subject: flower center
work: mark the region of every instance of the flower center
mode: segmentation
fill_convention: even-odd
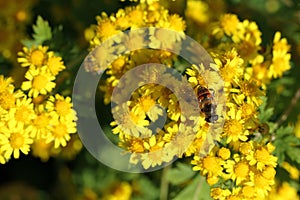
[[[2,108],[7,110],[13,107],[14,107],[15,103],[15,99],[14,95],[8,92],[2,92],[4,93],[0,94],[0,105]]]
[[[258,162],[260,162],[265,163],[269,161],[269,153],[266,149],[262,148],[257,150],[256,149],[255,156]]]
[[[234,171],[237,177],[244,178],[248,175],[249,169],[248,165],[244,163],[238,163],[235,168]]]
[[[215,157],[206,157],[203,161],[203,165],[206,170],[207,168],[207,170],[212,172],[213,174],[217,174],[222,171],[222,167],[220,165],[218,161]]]
[[[66,125],[64,124],[59,124],[55,126],[53,132],[53,134],[55,138],[61,138],[68,134]]]
[[[20,149],[24,144],[24,136],[23,138],[22,134],[18,133],[12,133],[10,137],[10,143],[12,148],[15,149]]]
[[[15,119],[20,122],[25,122],[23,123],[30,121],[31,119],[32,110],[30,109],[26,106],[21,106],[21,107],[17,109],[15,115]]]
[[[55,108],[57,112],[60,116],[65,116],[70,113],[71,108],[70,104],[66,102],[61,100],[57,100],[55,104]]]
[[[53,75],[55,75],[61,70],[62,64],[59,57],[52,57],[48,59],[47,65]]]
[[[144,111],[147,112],[153,107],[155,103],[153,99],[152,98],[148,96],[148,97],[141,98],[141,104]]]
[[[38,66],[42,66],[44,59],[44,53],[40,50],[34,50],[31,54],[30,58],[30,62],[35,65]]]
[[[226,122],[224,126],[224,130],[228,135],[235,136],[239,135],[242,131],[243,130],[243,126],[242,125],[239,121],[235,120],[230,120]]]
[[[38,75],[34,77],[32,85],[33,88],[40,90],[44,88],[46,88],[46,86],[48,82],[48,80],[45,76],[41,75]]]

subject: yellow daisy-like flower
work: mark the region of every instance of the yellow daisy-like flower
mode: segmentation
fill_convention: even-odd
[[[247,135],[249,135],[249,131],[244,129],[244,121],[245,120],[241,119],[241,114],[240,110],[236,110],[232,109],[228,112],[229,119],[225,121],[224,128],[223,126],[224,132],[223,136],[226,136],[227,138],[226,142],[229,143],[232,141],[233,142],[237,142],[238,140],[245,141],[248,139]]]
[[[273,51],[277,51],[288,52],[290,49],[290,45],[288,43],[286,38],[281,38],[281,34],[280,32],[276,32],[274,36],[273,43]]]
[[[115,117],[119,117],[118,121],[119,123],[116,121],[111,122],[111,126],[117,126],[111,130],[115,134],[122,134],[118,136],[122,137],[124,134],[129,136],[140,137],[148,137],[152,135],[152,131],[146,127],[144,127],[149,125],[149,121],[145,119],[147,118],[146,117],[145,113],[142,113],[137,110],[139,109],[133,109],[126,113],[120,114],[118,112],[119,107],[117,107],[112,111],[115,113]],[[125,104],[121,106],[128,106]]]
[[[4,156],[8,161],[13,153],[14,158],[18,159],[20,155],[20,151],[23,153],[27,155],[30,150],[30,144],[34,143],[33,142],[33,139],[29,136],[28,132],[25,128],[23,124],[19,123],[16,123],[16,121],[12,120],[7,123],[7,126],[1,128],[0,138],[1,138],[0,142],[1,146],[1,150],[4,151]]]
[[[41,67],[44,65],[47,58],[47,53],[48,47],[39,45],[38,47],[34,47],[34,46],[30,49],[29,49],[26,47],[23,48],[23,52],[19,52],[18,54],[19,58],[17,60],[21,65],[23,67]]]
[[[56,76],[58,73],[66,68],[64,65],[61,57],[57,56],[54,55],[54,51],[53,53],[52,51],[47,53],[48,58],[46,63],[47,67],[53,76]]]
[[[236,14],[225,14],[222,16],[221,17],[217,28],[214,29],[212,33],[215,35],[219,35],[220,39],[222,37],[224,33],[229,36],[233,36],[233,38],[237,38],[241,38],[241,36],[238,36],[242,34],[242,24],[239,20]],[[238,39],[234,39],[236,40]]]
[[[246,158],[250,161],[249,163],[251,166],[256,165],[256,168],[261,171],[263,170],[265,166],[271,166],[276,167],[277,163],[277,157],[276,157],[270,154],[274,149],[274,148],[269,142],[267,145],[267,148],[262,147],[258,147],[252,155],[248,155]]]
[[[56,123],[52,125],[51,129],[51,133],[47,138],[46,143],[50,143],[50,142],[54,141],[54,148],[58,148],[60,146],[64,147],[67,145],[67,141],[68,141],[71,139],[70,134],[76,133],[76,123],[72,121],[62,120],[58,120],[60,121],[56,121]]]
[[[168,162],[174,157],[172,156],[169,160],[169,157],[165,153],[163,150],[164,141],[158,141],[155,136],[153,136],[149,138],[148,142],[144,142],[144,147],[149,151],[146,153],[141,154],[141,161],[144,168],[144,169],[148,169],[149,167],[153,167],[161,165],[164,162]]]
[[[50,128],[53,123],[54,120],[57,120],[57,118],[52,112],[48,112],[45,108],[44,105],[38,105],[40,106],[36,107],[36,115],[35,119],[33,119],[31,124],[29,125],[28,129],[32,137],[38,139],[43,138],[47,138],[48,135],[49,137],[50,132]]]
[[[8,114],[9,114],[10,119],[12,119],[16,121],[18,123],[22,123],[20,124],[26,125],[30,124],[35,117],[36,117],[33,107],[32,99],[31,98],[27,98],[27,96],[23,96],[25,97],[16,100],[16,104],[14,108],[11,108]]]
[[[2,75],[0,75],[0,94],[6,91],[13,91],[14,89],[14,88],[13,84],[11,84],[13,81],[11,77],[7,78],[6,78]]]
[[[273,55],[272,62],[271,66],[270,66],[268,75],[271,79],[271,77],[277,78],[282,76],[284,72],[290,69],[291,67],[290,63],[291,55],[291,54],[283,52],[284,51],[273,51]]]
[[[76,113],[74,109],[73,110],[73,105],[71,101],[71,98],[67,96],[68,97],[64,97],[59,94],[55,94],[55,96],[50,96],[47,101],[46,106],[46,108],[53,116],[58,115],[59,118],[68,119],[72,121],[73,120],[77,120]]]
[[[223,174],[223,166],[225,162],[221,158],[213,156],[214,155],[209,155],[203,158],[203,159],[198,156],[194,156],[194,158],[192,162],[190,163],[197,165],[193,167],[193,170],[200,170],[204,176],[205,175],[207,174],[208,177],[217,176],[222,176]]]
[[[236,180],[236,184],[240,185],[242,181],[247,180],[249,178],[250,166],[246,163],[248,162],[239,162],[234,165],[234,169],[233,171],[234,173],[232,175],[232,179],[235,180]]]
[[[44,95],[52,91],[56,84],[53,82],[51,82],[55,80],[55,77],[45,70],[48,69],[45,67],[43,67],[39,69],[30,69],[26,72],[25,77],[28,81],[24,81],[21,86],[21,89],[25,91],[29,90],[28,96],[35,98],[36,97],[40,94],[44,94]]]
[[[221,60],[222,64],[220,70],[221,75],[224,81],[225,81],[225,85],[227,85],[231,83],[233,79],[237,78],[242,75],[243,71],[243,69],[242,65],[244,61],[243,60],[238,54],[236,50],[234,49],[232,49],[232,50],[225,53]]]

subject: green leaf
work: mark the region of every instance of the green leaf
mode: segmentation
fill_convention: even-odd
[[[168,181],[172,184],[177,185],[181,184],[189,180],[194,176],[196,172],[193,171],[191,165],[189,165],[182,163],[178,162],[175,168],[170,169],[167,174],[166,177]]]
[[[40,16],[37,17],[36,25],[33,25],[33,40],[22,40],[22,44],[29,48],[33,46],[34,45],[39,46],[37,45],[41,45],[46,41],[50,40],[52,37],[52,33],[51,28],[49,25],[48,21],[45,20]]]
[[[286,152],[290,159],[293,161],[298,162],[296,163],[300,164],[300,155],[299,157],[300,153],[300,148],[298,147],[289,147],[288,149],[287,147],[287,152]]]
[[[262,97],[263,102],[260,106],[259,108],[260,112],[258,113],[260,113],[258,117],[261,122],[261,123],[265,123],[272,117],[274,112],[274,108],[267,108],[267,97]]]
[[[199,175],[195,177],[192,182],[179,193],[174,199],[175,200],[186,200],[190,199],[205,200],[209,200],[213,199],[210,196],[210,187],[207,183],[204,177],[203,177]]]
[[[287,127],[281,127],[277,129],[276,134],[276,138],[274,142],[274,144],[276,148],[274,152],[274,153],[278,158],[278,163],[281,164],[286,158],[287,157],[291,160],[295,162],[300,164],[300,156],[299,158],[300,152],[300,139],[295,136],[293,132],[294,127],[290,126],[285,126]]]
[[[149,179],[144,176],[140,175],[142,176],[137,180],[138,194],[133,196],[132,199],[133,200],[154,200],[159,199],[159,190]]]

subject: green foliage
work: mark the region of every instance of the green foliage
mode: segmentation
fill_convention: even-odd
[[[210,194],[210,188],[208,184],[206,183],[205,178],[199,175],[197,175],[178,195],[173,199],[176,200],[185,200],[190,199],[205,200],[209,200],[211,199]]]
[[[197,173],[192,170],[192,166],[190,165],[178,162],[175,168],[170,169],[167,173],[167,175],[166,177],[169,182],[174,185],[178,185],[183,183],[189,180]]]
[[[288,159],[297,163],[300,164],[300,139],[295,136],[293,132],[293,130],[294,130],[292,126],[288,126],[284,127],[281,127],[276,130],[275,135],[275,139],[274,144],[276,148],[274,152],[275,154],[278,158],[278,164],[282,164],[283,161]]]
[[[268,101],[267,97],[262,97],[263,102],[260,106],[259,111],[259,115],[258,117],[261,123],[265,123],[269,121],[269,119],[273,116],[274,112],[274,108],[268,108],[267,105],[267,101]]]
[[[22,44],[29,48],[34,45],[38,46],[39,45],[43,44],[46,41],[51,40],[52,36],[52,33],[51,28],[49,25],[48,21],[44,20],[41,16],[38,16],[37,19],[36,24],[32,26],[33,30],[33,39],[24,40],[23,39]]]
[[[138,187],[139,194],[135,195],[132,199],[133,200],[154,200],[159,198],[159,191],[158,187],[155,186],[152,181],[147,178],[144,176],[139,176],[141,177],[137,179],[135,183],[139,186]]]

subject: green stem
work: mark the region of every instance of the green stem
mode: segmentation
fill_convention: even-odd
[[[206,179],[202,176],[200,176],[200,179],[197,185],[196,190],[193,197],[193,200],[195,200],[199,199],[200,192],[202,191],[202,187],[205,180]]]
[[[168,198],[169,183],[166,176],[167,176],[167,173],[170,168],[171,168],[171,164],[169,165],[164,168],[163,168],[161,180],[160,191],[160,200],[167,200]]]

